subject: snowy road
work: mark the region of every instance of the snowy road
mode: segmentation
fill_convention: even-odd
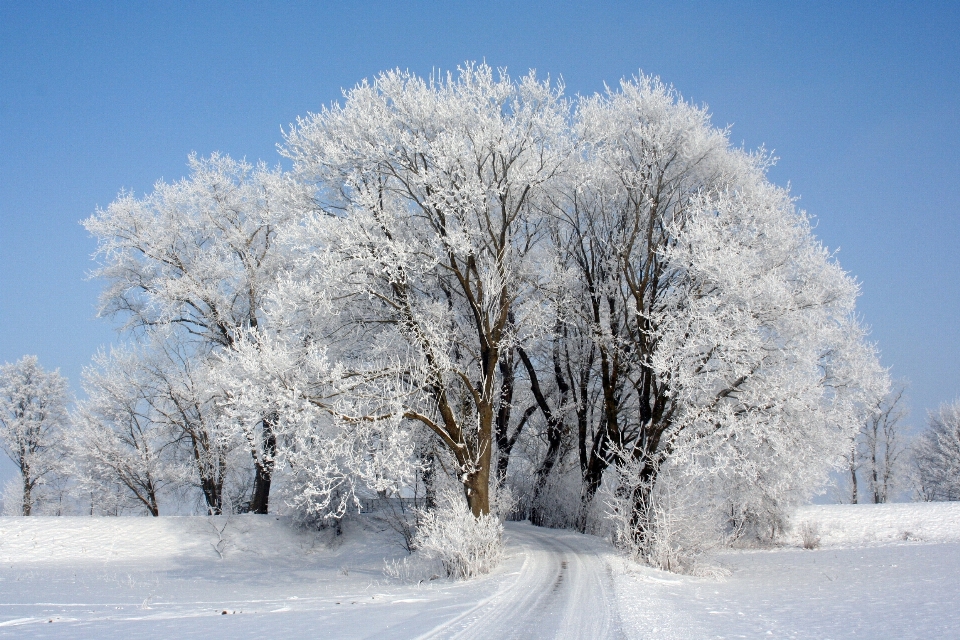
[[[443,638],[522,638],[593,639],[622,637],[616,607],[611,569],[603,557],[603,549],[591,539],[559,531],[535,528],[527,525],[513,525],[508,528],[508,547],[514,557],[522,559],[521,568],[510,581],[504,581],[494,594],[456,617],[441,624],[420,638]]]
[[[267,562],[238,559],[191,558],[162,562],[70,562],[62,552],[56,562],[5,563],[0,569],[0,637],[35,638],[270,638],[489,638],[622,638],[613,587],[610,547],[595,538],[508,522],[506,560],[492,575],[466,582],[435,581],[419,585],[404,585],[384,579],[381,560],[351,567],[337,564],[347,559],[357,562],[358,548],[345,549],[341,554],[320,551],[312,557],[274,558]],[[368,547],[358,550],[372,557],[385,549]],[[72,531],[70,540],[94,534]]]

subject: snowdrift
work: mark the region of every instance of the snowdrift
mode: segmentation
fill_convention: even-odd
[[[294,527],[287,517],[244,515],[211,517],[0,517],[0,564],[26,563],[129,562],[161,562],[175,559],[202,561],[246,557],[291,559],[303,556],[317,547],[317,534]]]

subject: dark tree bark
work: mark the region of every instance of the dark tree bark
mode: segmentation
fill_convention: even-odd
[[[260,514],[268,514],[269,498],[277,443],[274,428],[275,418],[265,418],[262,424],[261,442],[262,448],[259,456],[255,450],[253,453],[255,469],[254,489],[249,509],[251,513]]]
[[[514,361],[515,361],[514,350],[511,348],[506,350],[498,364],[501,375],[501,382],[499,402],[495,426],[495,437],[498,448],[496,479],[499,484],[503,484],[506,478],[506,474],[509,461],[510,450],[512,446],[509,442],[509,436],[508,432],[511,414],[515,384]]]
[[[849,468],[851,479],[851,504],[858,504],[858,492],[856,456],[856,442],[854,441],[851,449],[849,463]]]
[[[562,412],[570,389],[561,372],[558,350],[554,352],[554,370],[559,392],[559,411],[552,411],[542,391],[536,371],[530,358],[521,347],[517,351],[530,379],[531,389],[547,425],[547,453],[536,471],[532,497],[531,523],[541,527],[545,521],[545,514],[539,502],[540,495],[551,472],[559,460],[564,434]]]
[[[32,509],[32,484],[28,476],[28,468],[24,464],[23,488],[22,516],[30,516]]]

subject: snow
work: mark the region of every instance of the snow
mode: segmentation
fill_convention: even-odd
[[[673,575],[632,564],[622,564],[617,574],[618,603],[631,638],[960,638],[960,519],[960,503],[915,503],[874,505],[816,505],[799,508],[793,519],[795,526],[779,549],[753,550],[724,550],[703,560],[730,573],[725,577],[712,579]],[[821,541],[817,550],[802,549],[798,526],[805,522],[818,524]]]
[[[0,518],[0,637],[115,638],[152,637],[257,637],[314,638],[318,636],[341,638],[468,638],[489,636],[528,637],[612,637],[616,624],[612,577],[603,564],[614,558],[608,546],[595,538],[562,531],[540,530],[527,524],[507,523],[508,554],[493,574],[469,581],[427,580],[421,584],[405,584],[384,574],[384,560],[403,558],[405,554],[390,536],[353,521],[339,539],[331,531],[316,533],[297,530],[285,519],[250,515],[228,517],[99,518],[83,517]]]
[[[277,637],[296,638],[705,638],[766,637],[791,638],[958,637],[960,590],[960,503],[907,504],[803,507],[792,520],[820,525],[821,548],[802,550],[798,536],[788,535],[778,549],[724,550],[704,559],[729,573],[715,579],[675,575],[628,562],[600,538],[507,522],[505,561],[490,575],[467,581],[439,579],[407,584],[384,574],[384,561],[406,556],[394,539],[362,519],[349,521],[343,535],[297,529],[287,520],[269,516],[126,518],[66,517],[0,517],[0,637],[41,638]]]
[[[902,541],[945,542],[960,542],[960,502],[929,502],[925,503],[905,503],[846,505],[811,505],[800,508],[793,519],[796,524],[807,522],[818,525],[821,547],[874,545]],[[800,545],[798,526],[794,528],[789,542]]]
[[[720,554],[714,558],[731,571],[731,576],[720,580],[667,575],[638,567],[621,575],[618,602],[632,637],[689,638],[936,638],[959,637],[960,617],[956,604],[960,599],[960,543],[927,545],[913,543],[863,549],[829,549],[810,551],[795,548],[776,551]]]

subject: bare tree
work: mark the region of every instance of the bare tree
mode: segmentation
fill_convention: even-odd
[[[902,381],[895,384],[889,393],[876,400],[868,411],[860,430],[850,438],[843,467],[845,477],[837,482],[841,500],[849,500],[850,504],[865,503],[884,503],[894,498],[897,491],[905,486],[907,472],[906,463],[907,446],[904,433],[908,427],[904,424],[907,414],[905,395],[906,384]]]

